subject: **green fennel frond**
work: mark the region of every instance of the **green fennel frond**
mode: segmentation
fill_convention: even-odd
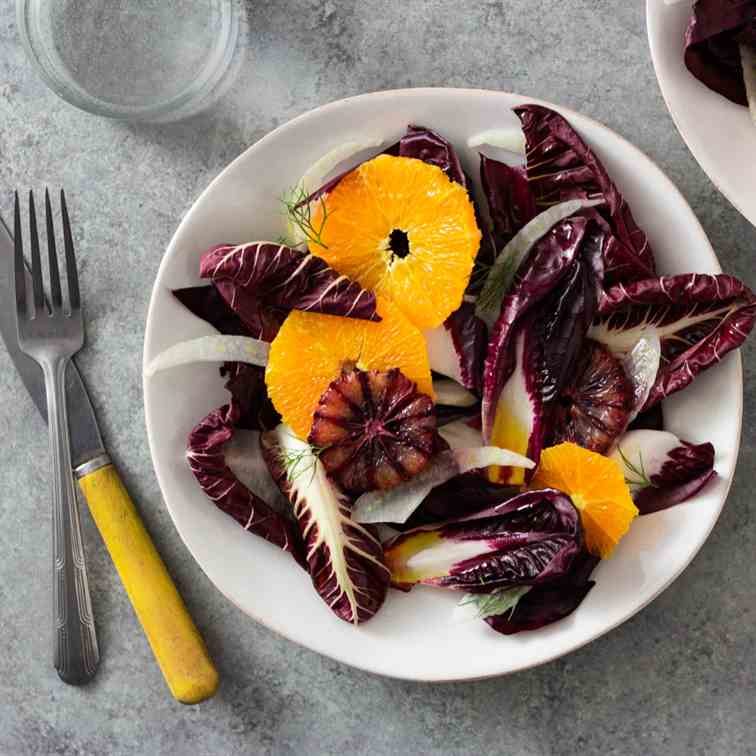
[[[620,446],[617,446],[618,452],[626,468],[634,477],[625,476],[625,482],[630,486],[643,487],[656,486],[646,473],[642,457],[642,452],[638,450],[638,465],[634,464],[628,459]]]
[[[323,196],[312,202],[308,202],[309,196],[303,185],[299,184],[282,194],[281,201],[286,216],[290,225],[300,231],[307,241],[316,244],[324,249],[329,249],[323,241],[322,236],[325,225],[331,213]],[[313,216],[314,204],[320,202],[321,216],[319,223],[315,224]],[[290,246],[297,246],[286,239],[282,239],[280,243],[286,243]]]

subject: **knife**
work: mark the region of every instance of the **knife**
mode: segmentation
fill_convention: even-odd
[[[66,385],[73,472],[149,642],[168,686],[175,698],[184,703],[197,703],[212,696],[218,687],[218,674],[209,656],[205,645],[117,472],[107,453],[85,385],[73,360],[67,370]],[[13,239],[4,221],[0,219],[0,333],[16,369],[45,422],[47,418],[44,377],[38,364],[19,350],[13,309],[15,305],[7,294],[13,266]]]

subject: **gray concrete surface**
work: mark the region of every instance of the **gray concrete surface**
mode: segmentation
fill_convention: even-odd
[[[664,106],[650,62],[642,3],[619,0],[385,0],[250,0],[250,57],[232,94],[209,115],[169,126],[124,125],[95,119],[60,102],[36,77],[19,46],[11,2],[0,8],[0,212],[8,217],[12,187],[63,185],[72,197],[88,312],[89,345],[79,358],[113,454],[218,663],[224,681],[215,700],[186,708],[170,698],[95,529],[85,514],[92,593],[103,654],[97,681],[82,690],[61,685],[50,664],[49,508],[47,439],[4,351],[0,348],[0,755],[31,754],[475,754],[752,754],[756,737],[756,580],[753,475],[756,459],[755,342],[744,350],[747,387],[743,442],[737,474],[725,512],[704,549],[674,586],[628,623],[575,654],[532,671],[499,680],[441,686],[404,683],[370,676],[298,648],[247,619],[215,590],[183,547],[163,506],[146,445],[139,379],[143,326],[152,281],[171,232],[203,187],[237,154],[280,123],[320,103],[366,91],[421,85],[490,87],[521,92],[563,103],[607,123],[649,154],[676,182],[704,225],[726,270],[756,286],[756,231],[720,196],[685,148]]]

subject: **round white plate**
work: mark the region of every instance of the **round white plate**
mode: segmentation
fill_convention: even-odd
[[[285,553],[244,531],[232,519],[214,507],[198,487],[184,460],[185,441],[192,427],[211,410],[228,401],[215,365],[196,365],[170,370],[144,381],[147,432],[158,480],[174,523],[193,556],[218,589],[253,618],[299,644],[359,668],[401,678],[438,681],[478,678],[512,672],[554,659],[589,642],[632,616],[678,576],[703,544],[718,517],[730,485],[737,456],[741,421],[742,372],[739,355],[732,354],[665,405],[669,428],[691,442],[713,441],[717,450],[716,465],[720,477],[692,502],[637,520],[612,559],[601,564],[595,574],[597,584],[573,616],[541,630],[508,637],[496,634],[480,621],[455,623],[452,612],[458,597],[442,590],[420,587],[407,594],[391,591],[384,608],[369,622],[357,628],[335,618],[312,588],[307,574]],[[212,328],[186,311],[170,294],[171,289],[200,283],[197,273],[200,254],[213,243],[275,238],[283,232],[278,198],[318,158],[333,147],[366,134],[383,134],[387,145],[398,138],[410,122],[435,128],[454,143],[469,174],[477,176],[477,154],[465,146],[468,136],[495,127],[519,124],[510,108],[532,99],[499,92],[445,89],[420,89],[369,94],[333,103],[303,115],[275,130],[240,156],[208,187],[181,223],[163,259],[154,288],[146,326],[145,362],[176,342],[212,332]],[[594,148],[625,195],[653,243],[661,272],[719,272],[720,268],[702,228],[679,192],[654,164],[622,138],[584,116],[559,108]]]
[[[669,6],[662,0],[646,0],[647,26],[652,59],[663,97],[679,132],[697,161],[715,185],[752,224],[756,224],[756,126],[751,119],[747,108],[736,104],[708,88],[690,73],[684,63],[684,36],[693,3],[683,2]]]

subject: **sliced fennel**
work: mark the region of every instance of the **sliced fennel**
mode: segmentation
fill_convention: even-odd
[[[167,349],[155,357],[144,369],[145,376],[150,377],[165,370],[179,366],[199,362],[241,362],[263,367],[267,365],[270,346],[269,343],[249,337],[226,335],[212,335],[181,342]]]
[[[433,388],[435,395],[435,402],[438,404],[457,407],[470,407],[474,405],[479,401],[476,396],[454,380],[442,379],[437,379],[433,381]]]
[[[633,395],[633,405],[627,423],[632,422],[639,413],[646,401],[656,380],[661,360],[661,343],[657,334],[650,332],[641,337],[630,352],[622,358],[622,365],[632,385]]]
[[[746,90],[749,104],[749,108],[752,119],[756,125],[756,49],[750,47],[745,45],[740,45],[741,59]]]
[[[476,305],[476,315],[484,321],[491,328],[499,315],[502,301],[510,289],[517,270],[536,242],[546,235],[554,225],[584,208],[593,207],[603,203],[602,199],[589,200],[575,199],[552,206],[535,217],[512,238],[498,255],[487,275]]]
[[[466,419],[460,419],[452,422],[438,428],[438,433],[449,445],[451,449],[478,448],[483,442],[481,430],[471,427],[468,423]]]
[[[232,437],[223,447],[225,463],[243,485],[252,490],[275,510],[282,514],[291,515],[291,506],[275,482],[263,457],[260,445],[260,432],[256,431],[236,428]]]
[[[353,519],[360,523],[404,523],[421,503],[432,489],[460,474],[476,469],[496,465],[512,467],[534,468],[534,463],[526,457],[498,447],[478,447],[476,448],[464,448],[443,451],[435,455],[423,470],[407,482],[386,490],[371,491],[360,496],[355,503],[352,512]]]
[[[336,167],[364,150],[381,147],[385,140],[381,137],[372,135],[360,141],[348,141],[339,145],[324,155],[309,167],[300,180],[299,185],[303,187],[308,196],[320,188],[325,182],[329,175]]]
[[[307,204],[306,200],[326,183],[327,178],[339,165],[365,150],[382,146],[385,139],[372,135],[362,140],[352,140],[342,143],[319,158],[305,172],[284,201],[287,211],[287,243],[296,248],[306,245],[312,238],[301,218],[303,214],[308,220],[311,215],[312,206]]]
[[[524,156],[526,153],[526,145],[524,133],[518,125],[511,127],[505,127],[487,130],[480,132],[470,137],[467,141],[468,147],[473,148],[486,144],[506,150],[510,152]]]
[[[459,358],[451,333],[443,323],[435,328],[423,330],[422,333],[425,340],[428,353],[429,364],[432,371],[450,378],[458,384],[462,384],[463,380]]]

